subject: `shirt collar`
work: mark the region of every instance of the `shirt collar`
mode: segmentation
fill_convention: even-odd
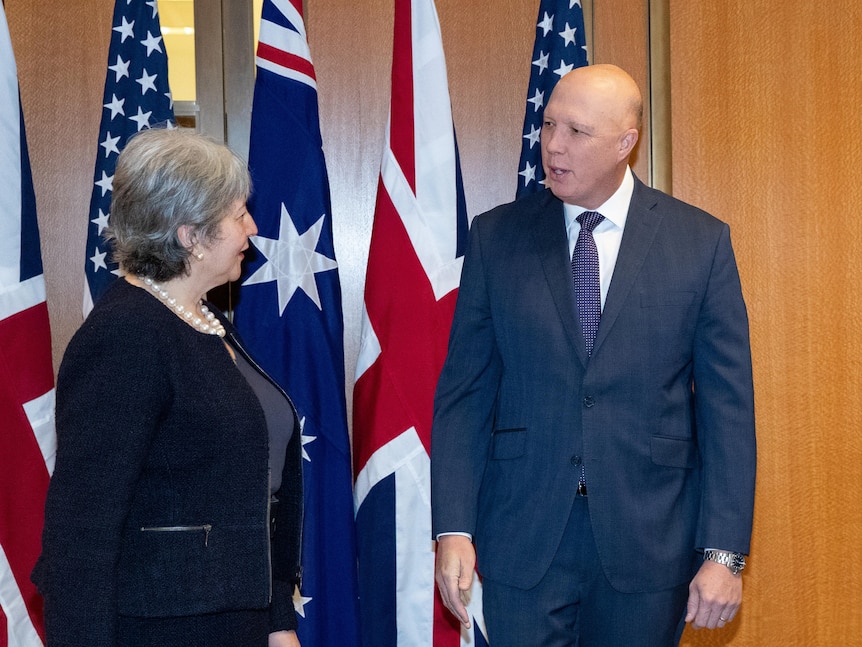
[[[602,214],[607,220],[620,229],[624,229],[634,188],[634,181],[631,169],[627,166],[621,185],[607,201],[594,210]],[[568,230],[576,219],[582,212],[590,210],[580,206],[564,203],[564,210]]]

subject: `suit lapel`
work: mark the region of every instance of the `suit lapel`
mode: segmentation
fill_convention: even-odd
[[[597,352],[616,320],[648,253],[662,219],[661,215],[652,210],[656,202],[650,191],[642,182],[635,178],[635,186],[617,259],[593,349],[593,353]]]
[[[562,324],[574,351],[585,367],[588,359],[586,353],[585,344],[578,322],[571,273],[565,217],[562,202],[554,197],[551,192],[547,190],[546,199],[541,202],[534,216],[536,225],[531,228],[548,285]]]

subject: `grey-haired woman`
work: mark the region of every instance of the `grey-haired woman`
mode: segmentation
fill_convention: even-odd
[[[69,344],[60,367],[56,389],[57,459],[46,503],[42,553],[32,576],[44,598],[48,645],[92,647],[198,645],[234,647],[298,645],[292,595],[299,582],[301,519],[301,446],[296,413],[286,394],[249,357],[228,320],[203,298],[209,290],[240,277],[242,257],[257,229],[245,205],[251,185],[245,164],[225,147],[198,135],[178,130],[152,129],[134,136],[120,155],[114,177],[109,236],[124,276],[112,283]]]

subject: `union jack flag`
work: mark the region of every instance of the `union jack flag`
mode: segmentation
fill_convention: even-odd
[[[355,498],[359,555],[362,639],[365,647],[486,645],[482,632],[481,591],[473,591],[472,629],[462,631],[456,619],[442,605],[434,583],[434,544],[431,537],[430,484],[430,440],[434,389],[445,357],[459,281],[468,224],[452,116],[440,26],[433,0],[395,0],[395,14],[390,115],[378,189],[366,278],[361,347],[354,390],[354,440]]]
[[[531,70],[526,103],[522,147],[519,165],[519,176],[516,197],[543,190],[544,176],[539,142],[543,118],[543,110],[558,79],[576,67],[584,66],[588,64],[583,12],[581,0],[541,0],[539,8]]]
[[[54,423],[54,386],[50,333],[33,186],[20,103],[16,69],[4,9],[0,4],[0,422],[0,595],[0,647],[41,647],[44,640],[41,599],[30,579],[30,573],[40,552],[44,502],[56,450]]]
[[[83,312],[85,317],[90,311],[94,302],[118,275],[117,265],[111,261],[111,250],[102,235],[109,222],[112,184],[117,158],[129,138],[141,130],[159,124],[173,125],[173,100],[169,89],[167,56],[161,33],[157,0],[117,0],[114,9],[99,139],[89,213],[90,224],[87,234]]]
[[[234,321],[254,357],[294,400],[302,426],[305,517],[303,536],[303,580],[301,589],[295,592],[294,605],[300,617],[298,633],[302,645],[358,646],[356,555],[352,501],[350,449],[347,427],[341,293],[333,240],[329,186],[320,133],[316,81],[302,16],[302,0],[263,0],[257,56],[257,71],[252,110],[249,164],[255,192],[248,204],[260,231],[251,240],[254,247],[244,271]]]

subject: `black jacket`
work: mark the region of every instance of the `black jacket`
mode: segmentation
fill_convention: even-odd
[[[291,598],[298,573],[301,518],[301,438],[297,427],[290,442],[279,499],[276,537],[270,542],[268,440],[264,415],[258,400],[219,339],[194,330],[152,296],[120,279],[109,288],[69,344],[58,375],[56,419],[58,442],[56,465],[47,496],[42,553],[32,577],[45,599],[45,627],[50,645],[110,646],[118,643],[118,616],[145,618],[191,616],[249,609],[270,609],[271,630],[296,628]],[[234,331],[225,322],[233,346],[242,349]]]

